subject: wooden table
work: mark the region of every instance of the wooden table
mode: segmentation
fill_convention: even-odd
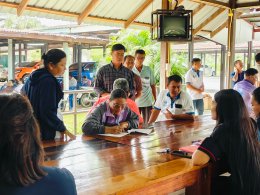
[[[46,154],[44,165],[51,166],[64,167],[71,171],[75,178],[78,192],[80,194],[166,194],[186,187],[186,194],[209,194],[210,186],[210,170],[208,165],[200,167],[191,165],[191,160],[174,156],[170,154],[157,154],[158,149],[168,147],[172,149],[177,149],[181,146],[190,145],[192,140],[202,139],[211,134],[215,123],[209,116],[204,116],[193,122],[191,121],[171,121],[156,123],[153,134],[147,135],[133,134],[118,138],[99,136],[94,137],[80,136],[75,141],[67,142],[45,142],[44,146]]]

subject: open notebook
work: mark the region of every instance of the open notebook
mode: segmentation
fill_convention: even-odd
[[[148,135],[149,134],[152,132],[152,129],[130,129],[132,130],[127,130],[129,131],[125,132],[118,134],[98,134],[103,136],[118,137],[122,137],[131,133],[140,133]]]

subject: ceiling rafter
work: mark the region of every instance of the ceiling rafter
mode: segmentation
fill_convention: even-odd
[[[194,16],[207,5],[205,4],[199,4],[199,6],[194,9],[193,12],[193,16]]]
[[[200,24],[197,28],[193,30],[193,35],[197,34],[197,33],[201,30],[207,25],[211,22],[222,13],[226,10],[224,9],[220,9],[218,10],[208,18]]]
[[[23,12],[26,8],[26,7],[30,0],[22,0],[18,7],[17,8],[17,15],[20,16],[21,16]]]
[[[229,4],[227,3],[222,2],[214,0],[190,0],[197,3],[204,3],[204,4],[212,6],[227,9],[225,8],[229,8]]]
[[[92,0],[86,7],[83,12],[79,15],[78,20],[78,24],[80,25],[89,15],[98,4],[100,1],[101,0]]]
[[[228,23],[228,20],[225,21],[225,22],[216,29],[210,33],[210,37],[212,38],[213,37],[226,27],[227,27]]]
[[[124,26],[126,28],[128,28],[131,23],[147,8],[153,1],[154,0],[147,0],[133,13],[125,23]]]

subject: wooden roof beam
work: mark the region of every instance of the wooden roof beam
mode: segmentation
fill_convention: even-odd
[[[238,3],[236,4],[236,8],[240,8],[255,7],[259,7],[260,9],[260,0],[258,2],[254,2],[242,3]]]
[[[220,9],[218,10],[203,22],[195,29],[193,31],[193,35],[197,34],[199,31],[203,29],[203,27],[207,25],[218,16],[226,10],[224,9]]]
[[[43,12],[43,13],[59,15],[69,17],[79,18],[79,14],[70,12],[61,11],[50,9],[35,7],[31,6],[27,6],[26,9],[26,10],[38,12]],[[88,16],[86,19],[99,21],[104,22],[120,24],[124,24],[126,21],[127,20],[117,19],[106,18],[94,16]],[[2,2],[0,0],[0,6],[3,6],[18,9],[16,8],[20,5],[16,3]],[[136,22],[131,23],[134,25],[143,26],[150,28],[151,26],[152,25],[148,23]]]
[[[128,28],[131,23],[147,8],[153,1],[154,0],[147,0],[133,13],[125,23],[124,26],[126,28]]]
[[[210,33],[210,37],[212,38],[213,37],[226,27],[227,27],[228,23],[228,20],[225,21],[225,22],[216,29]]]
[[[201,10],[207,5],[205,4],[201,4],[193,10],[193,17]]]
[[[23,12],[26,8],[26,7],[30,0],[22,0],[17,9],[17,15],[20,16],[21,16]]]
[[[227,9],[225,8],[229,8],[229,4],[227,3],[222,2],[214,0],[190,0],[197,3],[204,3],[204,4],[212,6]]]
[[[96,7],[100,1],[101,0],[92,0],[87,6],[84,10],[79,16],[78,19],[78,23],[79,25],[84,21],[86,17],[88,17],[91,12]]]

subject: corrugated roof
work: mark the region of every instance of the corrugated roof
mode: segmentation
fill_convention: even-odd
[[[146,0],[100,0],[94,8],[90,13],[89,17],[83,23],[124,27],[124,22],[130,18],[135,12]],[[22,14],[24,15],[41,17],[48,18],[65,20],[70,21],[77,21],[78,17],[85,9],[89,4],[92,0],[30,0],[25,10]],[[161,4],[162,0],[155,0],[134,20],[135,22],[146,23],[146,29],[151,22],[151,12],[157,9],[161,9]],[[207,5],[203,8],[194,16],[193,24],[193,28],[197,27],[218,10],[221,8],[215,7],[211,4],[212,5]],[[203,30],[210,31],[214,31],[226,21],[228,12],[226,11],[219,15],[208,24],[202,28]],[[16,14],[16,10],[17,6],[21,3],[21,0],[0,0],[0,5],[2,1],[8,3],[0,7],[0,12],[5,13],[11,13]],[[191,10],[195,9],[202,3],[206,4],[208,3],[201,0],[184,0],[182,3],[186,9]],[[241,4],[251,2],[257,4],[258,0],[238,0],[237,3]],[[131,26],[136,27],[140,28],[140,24],[136,23]],[[226,3],[229,1],[227,0],[218,0],[219,2]],[[249,8],[244,9],[239,10],[248,12]],[[258,20],[254,24],[258,26],[260,22]],[[45,9],[43,10],[32,11],[39,8]],[[249,21],[255,21],[251,18],[245,20]],[[55,14],[53,11],[61,11]],[[206,34],[203,31],[198,33]],[[111,21],[101,20],[106,19]],[[260,9],[260,2],[259,7]]]

